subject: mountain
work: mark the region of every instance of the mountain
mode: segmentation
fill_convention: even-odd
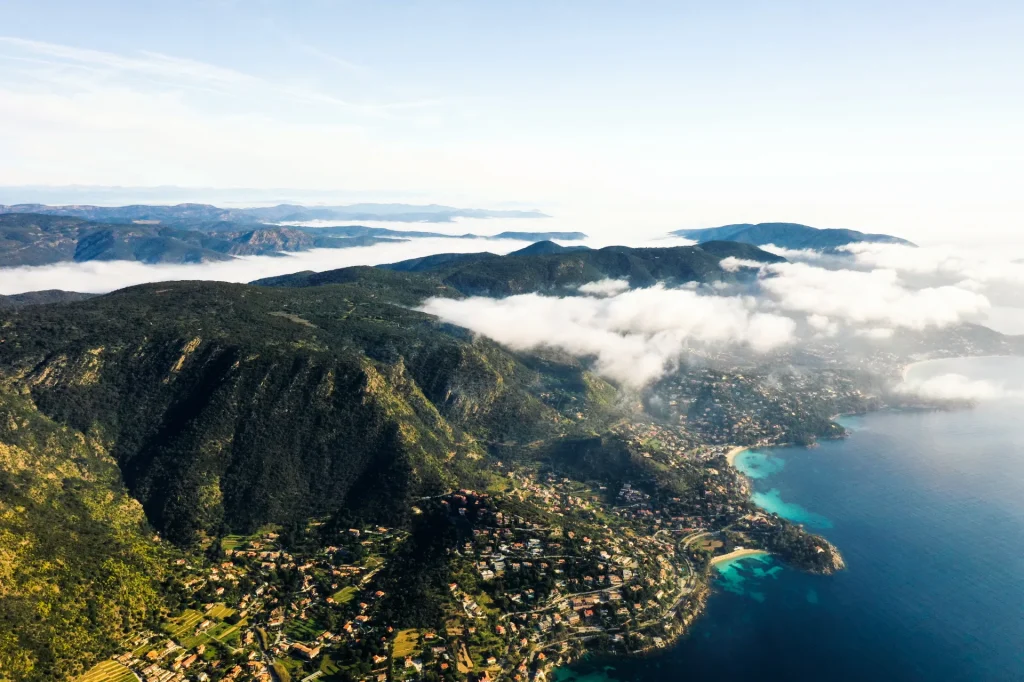
[[[468,209],[437,205],[387,204],[357,204],[346,206],[309,207],[293,204],[281,204],[277,206],[227,209],[205,204],[188,204],[169,205],[136,205],[113,207],[82,205],[52,206],[33,204],[0,205],[0,213],[30,213],[76,217],[92,221],[121,224],[140,223],[159,224],[167,226],[185,226],[223,221],[247,224],[323,220],[413,222],[446,223],[458,218],[544,218],[549,216],[537,211]]]
[[[676,230],[670,234],[695,240],[699,243],[716,240],[737,241],[761,246],[770,244],[789,249],[803,249],[828,250],[853,243],[866,242],[914,245],[910,242],[893,236],[882,234],[869,234],[847,229],[822,229],[794,223],[761,223],[757,224],[735,224],[712,228]]]
[[[54,303],[61,303],[79,301],[94,297],[97,294],[58,290],[45,290],[4,296],[0,296],[0,309],[31,305],[42,305]]]
[[[78,262],[112,260],[125,260],[149,263],[193,263],[228,260],[241,255],[272,255],[283,252],[303,251],[315,248],[347,248],[401,240],[366,235],[348,238],[338,238],[297,229],[273,226],[253,227],[223,222],[213,231],[185,230],[153,225],[95,223],[79,218],[34,214],[0,213],[0,266],[40,265],[68,261]]]
[[[459,296],[484,290],[541,291],[609,276],[709,281],[735,276],[717,267],[719,258],[696,246],[670,249],[608,249],[535,256],[505,256],[417,273],[362,267],[278,279],[274,287],[198,282],[147,284],[78,302],[14,308],[7,313],[0,353],[0,368],[26,388],[43,415],[78,431],[102,433],[132,495],[142,503],[148,519],[168,537],[183,544],[224,528],[244,529],[330,511],[343,504],[383,518],[404,514],[398,506],[379,507],[382,494],[398,500],[448,486],[463,461],[497,442],[533,439],[568,428],[538,396],[568,385],[585,397],[603,383],[571,358],[541,366],[411,308],[429,296]],[[756,248],[725,245],[756,258]]]
[[[566,241],[572,241],[581,240],[587,238],[587,234],[582,232],[568,231],[570,232],[533,232],[511,231],[505,231],[494,235],[493,239],[506,239],[530,241],[551,240],[556,239]]]
[[[267,255],[321,248],[349,248],[421,238],[506,239],[535,240],[539,238],[580,239],[587,237],[582,233],[502,233],[494,237],[465,234],[456,237],[436,232],[395,230],[354,225],[319,228],[290,227],[210,219],[203,209],[186,206],[175,218],[174,226],[164,225],[160,219],[140,219],[123,223],[98,222],[81,217],[35,213],[0,213],[0,267],[40,265],[68,261],[125,260],[149,263],[193,263],[231,260],[234,256]],[[140,211],[114,214],[111,218],[162,215],[141,210],[155,207],[126,207]]]
[[[538,255],[569,252],[571,251],[588,250],[590,247],[580,246],[574,246],[566,247],[549,240],[538,241],[528,246],[513,252],[509,255]]]
[[[516,352],[414,309],[427,297],[570,291],[581,283],[615,276],[639,285],[655,282],[714,282],[738,277],[718,265],[727,256],[775,263],[779,258],[744,243],[711,242],[706,245],[657,249],[610,248],[529,255],[462,254],[382,267],[360,267],[277,278],[267,286],[203,282],[152,283],[82,300],[9,308],[0,327],[0,678],[31,682],[68,679],[114,652],[137,649],[128,634],[160,629],[163,616],[217,601],[213,585],[186,590],[172,573],[190,562],[223,567],[218,539],[275,525],[294,538],[320,522],[327,529],[383,524],[409,536],[381,569],[382,603],[399,627],[443,628],[423,615],[438,598],[416,595],[420,585],[451,599],[453,548],[434,528],[439,496],[454,489],[505,490],[509,480],[502,468],[518,463],[605,484],[613,497],[628,480],[672,502],[684,495],[708,512],[709,475],[719,481],[720,470],[689,461],[670,467],[655,439],[644,439],[643,453],[628,451],[610,429],[623,423],[636,407],[579,360],[554,351]],[[710,406],[729,399],[731,384],[715,371],[692,388]],[[539,515],[527,502],[509,500],[507,511],[548,527],[570,522],[568,518]],[[456,578],[464,586],[477,581],[471,565]],[[588,537],[615,515],[594,516]],[[281,580],[302,579],[279,562]],[[815,405],[815,414],[834,415],[835,407]],[[430,544],[430,564],[416,551]],[[260,627],[267,615],[254,610],[251,616]],[[643,517],[630,529],[650,527]],[[162,635],[152,645],[166,651]]]
[[[677,284],[693,281],[708,282],[732,280],[735,276],[718,266],[721,260],[730,256],[762,262],[779,262],[784,259],[750,245],[733,242],[711,242],[700,246],[661,248],[608,247],[595,250],[562,250],[551,253],[523,253],[500,256],[485,253],[471,254],[443,254],[378,267],[392,271],[427,274],[441,286],[449,287],[464,295],[505,296],[536,291],[569,293],[581,284],[609,278],[629,280],[632,286],[649,286],[658,282]],[[270,286],[305,287],[352,281],[352,277],[362,277],[367,268],[345,268],[338,270],[315,273],[306,272],[262,280],[253,283]]]
[[[355,237],[366,236],[416,238],[496,239],[507,239],[525,241],[556,240],[575,241],[586,239],[588,234],[580,232],[534,232],[504,231],[491,236],[486,236],[470,233],[455,235],[444,233],[426,231],[402,230],[354,225],[342,226],[306,227],[297,228],[307,231],[312,234],[328,235],[338,237]]]

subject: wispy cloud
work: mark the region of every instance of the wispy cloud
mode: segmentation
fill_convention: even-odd
[[[316,57],[350,74],[361,75],[368,73],[369,69],[366,67],[331,54],[314,46],[306,44],[296,44],[297,48],[306,53]]]
[[[0,58],[19,60],[26,54],[36,56],[35,63],[51,67],[50,76],[59,79],[62,68],[86,71],[101,79],[96,85],[110,86],[110,78],[135,78],[154,84],[190,89],[199,88],[228,93],[243,90],[263,96],[274,95],[288,97],[300,102],[332,106],[350,113],[372,116],[393,116],[398,111],[435,106],[442,102],[439,98],[383,102],[353,101],[324,90],[312,89],[273,81],[234,69],[151,51],[142,51],[129,55],[0,35],[0,46],[6,47]],[[319,58],[334,59],[336,64],[345,62],[317,50]],[[86,82],[79,80],[79,86],[86,86]]]

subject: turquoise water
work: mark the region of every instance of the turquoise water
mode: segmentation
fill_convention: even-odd
[[[770,557],[750,557],[720,565],[707,612],[688,637],[666,652],[644,659],[591,660],[558,673],[558,680],[650,682],[696,679],[781,681],[933,680],[975,682],[1024,680],[1024,432],[1021,428],[1024,403],[1001,400],[954,412],[915,411],[878,413],[842,420],[852,436],[811,449],[784,448],[741,454],[736,463],[752,476],[757,501],[825,535],[842,550],[849,569],[832,577],[812,576],[786,567]],[[916,368],[913,372],[955,372],[1016,387],[1024,385],[1024,359],[983,359],[942,362]]]

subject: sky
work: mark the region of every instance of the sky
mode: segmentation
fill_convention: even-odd
[[[320,199],[421,201],[485,207],[536,207],[591,233],[614,236],[740,222],[784,221],[894,233],[922,243],[972,242],[984,236],[1024,244],[1024,3],[1004,1],[775,2],[533,2],[192,0],[165,2],[16,0],[0,4],[0,185],[175,186],[198,188],[250,188],[317,192]]]

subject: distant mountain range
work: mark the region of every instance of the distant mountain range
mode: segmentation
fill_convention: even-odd
[[[0,213],[0,267],[29,266],[71,261],[75,262],[121,260],[149,263],[194,263],[230,260],[237,256],[268,255],[322,248],[350,248],[428,237],[453,237],[437,232],[408,231],[352,225],[323,228],[293,227],[222,220],[209,221],[209,214],[200,211],[190,215],[193,222],[187,222],[186,213],[177,214],[175,226],[167,226],[153,219],[136,219],[127,223],[98,222],[81,217],[30,213]],[[504,232],[491,238],[470,233],[456,236],[465,239],[512,239],[524,241],[555,239],[571,240],[585,238],[586,234],[574,232]],[[132,215],[151,215],[134,206],[140,210]]]
[[[232,230],[224,226],[214,231],[185,230],[155,225],[122,225],[89,222],[80,218],[30,214],[1,214],[0,219],[0,266],[28,266],[70,261],[76,262],[122,260],[150,263],[193,263],[230,260],[235,256],[250,255],[269,255],[320,248],[346,248],[400,240],[369,236],[338,238],[297,229],[271,226],[260,227],[234,225]]]
[[[545,218],[550,216],[537,211],[470,209],[431,204],[427,205],[363,203],[344,206],[324,206],[310,207],[294,204],[283,204],[267,207],[243,208],[223,208],[206,204],[185,203],[174,205],[134,205],[115,207],[84,205],[51,206],[39,204],[0,205],[0,213],[31,213],[75,217],[107,223],[126,224],[141,222],[166,226],[185,226],[189,229],[202,229],[204,223],[230,222],[235,223],[273,223],[324,220],[448,223],[457,218]]]
[[[699,229],[684,229],[673,231],[673,235],[695,240],[699,243],[719,240],[736,241],[760,246],[769,245],[790,249],[830,250],[853,243],[866,242],[900,244],[914,246],[911,242],[887,234],[870,234],[848,229],[822,229],[794,223],[765,223],[751,224],[746,223]]]

